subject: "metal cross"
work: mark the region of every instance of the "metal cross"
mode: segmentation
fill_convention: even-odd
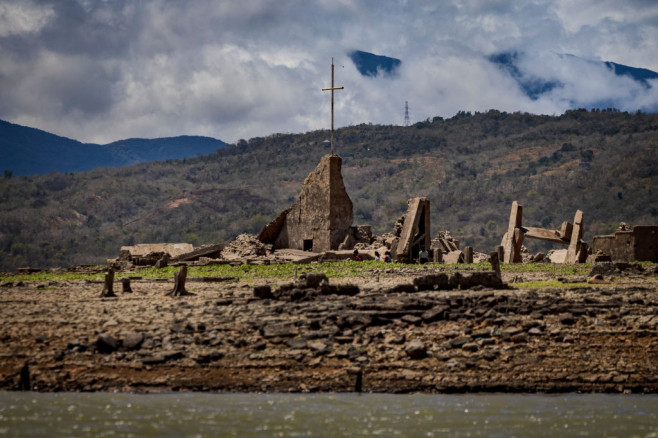
[[[345,88],[343,87],[334,87],[334,61],[332,56],[331,73],[331,88],[323,88],[322,91],[331,91],[331,155],[334,155],[334,90],[340,90]]]

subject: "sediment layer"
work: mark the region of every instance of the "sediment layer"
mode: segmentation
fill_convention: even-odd
[[[361,391],[382,392],[462,392],[485,391],[535,392],[658,392],[658,289],[655,281],[629,279],[624,285],[541,289],[493,289],[409,292],[392,292],[394,286],[411,282],[415,275],[401,273],[335,281],[331,285],[350,284],[359,286],[359,294],[320,293],[310,287],[298,293],[276,297],[255,293],[253,283],[189,282],[187,289],[195,296],[166,297],[174,282],[133,280],[133,293],[117,292],[118,298],[98,298],[103,283],[77,282],[11,285],[0,288],[0,389],[13,390],[22,387],[40,391],[125,391],[132,392],[184,390],[270,392]]]

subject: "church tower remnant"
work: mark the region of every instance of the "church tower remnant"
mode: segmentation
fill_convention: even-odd
[[[263,243],[273,244],[273,249],[289,248],[317,252],[336,250],[350,232],[353,219],[353,204],[346,191],[341,172],[342,158],[334,154],[333,142],[334,136],[334,91],[345,87],[334,87],[334,65],[332,57],[331,74],[331,87],[322,90],[331,92],[331,154],[323,157],[318,165],[305,179],[299,199],[289,208],[285,210],[272,222],[264,227],[258,237]]]
[[[325,155],[317,166],[305,179],[299,199],[289,208],[283,212],[272,222],[265,227],[258,236],[262,242],[272,244],[274,249],[289,248],[318,252],[336,250],[350,232],[353,219],[353,204],[346,191],[341,174],[342,159],[336,155]]]

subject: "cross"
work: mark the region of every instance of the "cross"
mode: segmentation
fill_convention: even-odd
[[[332,56],[331,73],[331,88],[323,88],[322,91],[331,91],[331,155],[334,155],[334,90],[340,90],[345,88],[343,87],[334,87],[334,62]]]

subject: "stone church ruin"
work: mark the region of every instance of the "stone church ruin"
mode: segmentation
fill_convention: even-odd
[[[369,225],[353,225],[353,204],[346,190],[342,175],[342,158],[334,153],[334,92],[345,88],[334,84],[334,66],[332,58],[331,73],[331,87],[321,89],[331,92],[331,153],[322,157],[316,168],[305,178],[298,199],[262,229],[258,235],[242,234],[226,245],[210,245],[195,249],[190,244],[145,244],[122,248],[118,259],[108,260],[111,266],[121,269],[131,266],[163,266],[196,263],[307,263],[321,261],[355,259],[357,250],[360,261],[390,254],[392,260],[403,263],[415,263],[421,260],[447,264],[480,262],[491,259],[490,254],[474,253],[473,247],[467,246],[461,249],[459,240],[453,238],[448,231],[440,231],[433,240],[431,236],[430,200],[421,196],[409,199],[407,212],[398,219],[392,232],[379,236],[373,235]],[[565,245],[567,249],[552,251],[545,258],[554,263],[583,263],[588,257],[588,246],[583,240],[583,212],[577,209],[573,222],[563,222],[559,231],[527,226],[522,223],[522,206],[513,201],[508,227],[500,246],[495,249],[497,260],[509,263],[546,260],[541,252],[529,260],[524,257],[523,239],[535,239]],[[621,230],[610,236],[595,236],[593,249],[602,256],[625,261],[641,260],[658,261],[658,226],[639,226],[634,229]]]
[[[352,202],[346,191],[341,173],[342,159],[336,155],[326,155],[321,160],[316,169],[311,172],[304,181],[299,199],[289,208],[285,210],[272,222],[264,227],[257,237],[261,242],[272,245],[273,249],[288,248],[316,252],[338,250],[340,245],[352,234],[353,208]]]

